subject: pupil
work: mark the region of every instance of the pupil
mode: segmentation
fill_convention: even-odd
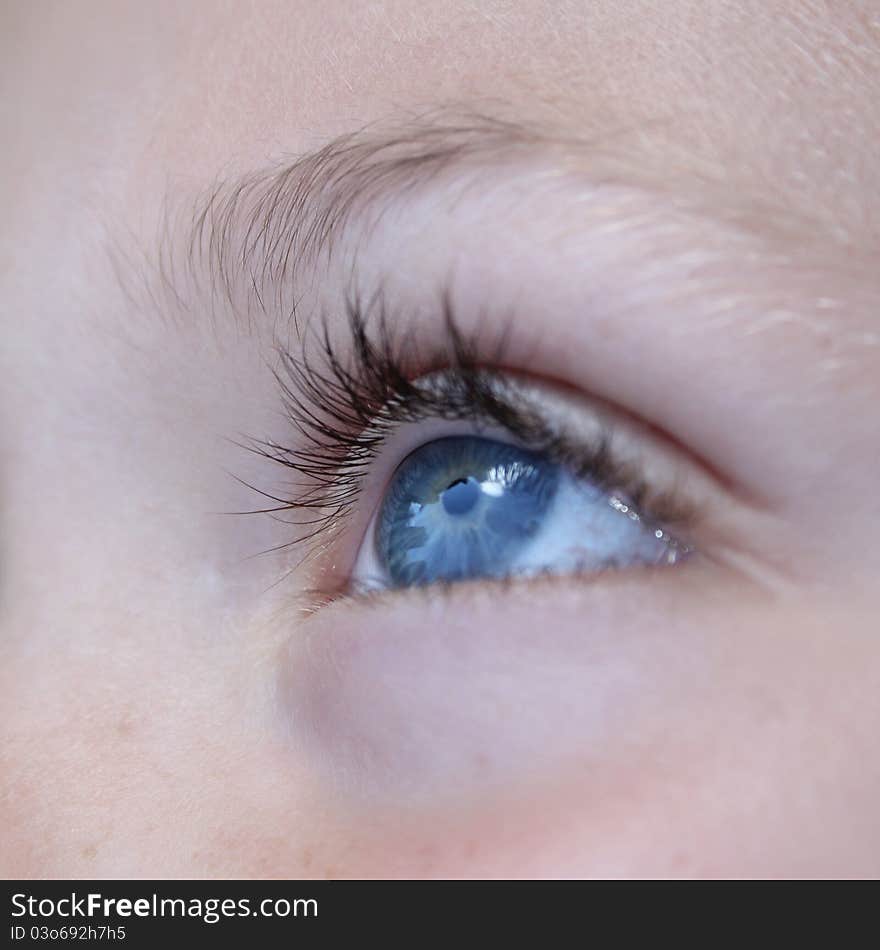
[[[480,493],[479,483],[473,478],[455,480],[441,495],[442,502],[445,510],[449,515],[460,516],[468,513],[477,503]]]

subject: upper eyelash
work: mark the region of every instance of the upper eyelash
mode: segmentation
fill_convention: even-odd
[[[291,448],[270,440],[251,439],[245,447],[295,473],[285,498],[254,488],[279,506],[259,511],[306,513],[295,523],[302,529],[291,544],[314,540],[339,522],[355,504],[373,459],[396,426],[435,418],[490,423],[504,429],[525,446],[539,451],[605,490],[619,495],[649,524],[691,521],[692,511],[673,493],[657,493],[646,483],[635,466],[618,458],[612,443],[613,428],[604,424],[599,436],[587,444],[558,430],[510,384],[501,368],[509,330],[488,348],[475,336],[468,337],[459,329],[448,297],[442,303],[444,342],[427,352],[419,352],[414,335],[389,317],[380,299],[373,309],[352,298],[347,305],[348,344],[340,346],[331,339],[329,322],[324,320],[318,333],[304,343],[299,353],[279,349],[280,368],[272,370],[280,387],[286,414],[299,437]],[[424,375],[438,370],[430,386],[424,384]]]

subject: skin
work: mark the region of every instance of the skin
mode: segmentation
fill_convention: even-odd
[[[880,403],[880,163],[880,23],[869,2],[381,2],[302,1],[240,10],[237,4],[13,4],[4,9],[0,63],[6,130],[2,155],[0,422],[0,872],[9,877],[880,876],[880,640],[878,634]],[[243,433],[291,441],[268,363],[274,328],[211,313],[202,280],[157,293],[162,226],[204,189],[357,128],[439,108],[477,109],[608,148],[531,151],[475,172],[478,196],[450,204],[461,171],[394,202],[375,229],[351,227],[336,258],[313,269],[303,306],[338,313],[352,262],[422,328],[437,322],[424,291],[453,271],[462,324],[498,326],[505,316],[544,332],[514,342],[509,367],[572,388],[650,426],[710,511],[693,532],[700,555],[678,569],[398,594],[304,610],[303,591],[349,570],[386,478],[402,456],[387,448],[345,533],[319,558],[250,556],[290,540],[289,523],[226,513],[264,506],[236,478],[277,490],[282,475],[231,442]],[[401,433],[397,452],[420,440]]]

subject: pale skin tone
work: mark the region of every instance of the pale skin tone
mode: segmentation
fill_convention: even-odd
[[[14,4],[3,13],[0,268],[0,870],[6,877],[851,876],[880,876],[880,502],[876,496],[880,455],[880,20],[871,3],[481,2],[304,2],[240,8],[234,4]],[[390,471],[423,435],[402,430],[377,461],[344,532],[303,565],[292,552],[250,557],[291,540],[289,523],[228,513],[265,506],[239,479],[279,492],[284,473],[234,444],[242,435],[294,441],[269,364],[279,335],[292,343],[283,291],[253,308],[252,285],[212,294],[210,256],[185,266],[186,213],[214,186],[305,155],[371,122],[376,137],[476,113],[531,131],[488,145],[484,131],[431,180],[386,194],[377,221],[356,212],[331,253],[305,259],[293,277],[301,313],[322,311],[338,331],[351,269],[429,335],[438,324],[436,291],[447,279],[465,327],[518,325],[505,364],[650,426],[657,452],[697,495],[696,556],[683,567],[545,580],[320,604],[305,592],[345,581]]]

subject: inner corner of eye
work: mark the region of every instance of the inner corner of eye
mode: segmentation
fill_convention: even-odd
[[[481,433],[474,425],[462,424],[461,431],[427,441],[400,461],[371,518],[355,562],[351,580],[354,590],[399,589],[483,578],[514,578],[548,574],[577,574],[648,565],[672,565],[690,550],[630,504],[623,495],[600,488],[600,479],[581,474],[549,451],[528,448]]]

